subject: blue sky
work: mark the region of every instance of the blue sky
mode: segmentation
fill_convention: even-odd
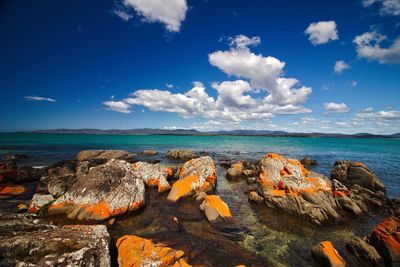
[[[392,133],[400,131],[400,0],[314,1],[287,1],[191,0],[55,1],[22,1],[1,1],[0,6],[0,88],[2,95],[0,131],[12,131],[61,128],[131,129],[136,128],[192,128],[204,131],[238,129],[283,130],[294,132]]]

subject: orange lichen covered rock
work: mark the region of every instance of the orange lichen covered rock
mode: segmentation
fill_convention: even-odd
[[[144,204],[144,194],[145,190],[143,180],[132,173],[130,164],[125,161],[112,159],[106,163],[89,169],[88,173],[80,174],[77,175],[77,181],[69,188],[67,192],[52,203],[48,210],[49,214],[66,214],[70,219],[87,220],[104,220],[114,216],[138,209]]]
[[[132,164],[132,171],[135,176],[141,178],[147,186],[152,187],[157,187],[159,192],[163,192],[168,190],[171,188],[169,183],[168,183],[167,179],[173,175],[173,169],[159,164],[153,164],[145,162],[137,162]]]
[[[49,194],[45,195],[39,194],[34,194],[30,203],[28,210],[28,212],[33,213],[37,213],[43,206],[51,204],[54,200],[53,196]]]
[[[342,267],[346,266],[346,264],[344,260],[340,255],[336,249],[334,247],[330,241],[323,241],[313,247],[311,252],[316,261],[320,263],[322,266],[333,267]]]
[[[232,215],[228,206],[224,201],[222,201],[220,197],[216,195],[207,195],[204,200],[202,204],[200,205],[200,209],[204,211],[208,220],[211,222],[215,222],[216,221],[220,218],[224,219],[228,219],[232,218]]]
[[[179,174],[179,180],[174,183],[168,196],[167,199],[174,202],[183,197],[189,196],[202,191],[207,192],[215,187],[217,177],[215,164],[211,157],[206,156],[187,161],[181,168]]]
[[[0,185],[0,198],[4,198],[13,197],[21,194],[25,192],[26,190],[27,189],[23,186],[19,185]]]
[[[130,267],[151,266],[166,267],[171,266],[178,267],[182,266],[183,267],[191,266],[183,259],[184,252],[180,250],[176,250],[172,248],[168,247],[161,243],[153,243],[151,240],[131,235],[125,235],[117,240],[118,258],[119,267]]]
[[[243,163],[239,161],[231,165],[231,166],[227,171],[226,177],[229,179],[234,179],[238,178],[243,177],[244,173],[244,165]]]

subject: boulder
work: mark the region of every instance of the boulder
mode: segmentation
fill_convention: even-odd
[[[195,152],[191,150],[190,150],[172,149],[170,151],[169,149],[166,155],[168,157],[176,159],[181,159],[186,160],[196,158],[197,156]]]
[[[106,160],[115,159],[124,160],[130,162],[132,162],[135,156],[134,154],[124,150],[84,150],[77,154],[75,158],[79,161],[92,160],[99,159]]]
[[[154,156],[158,154],[158,151],[154,150],[145,150],[141,153],[144,155],[149,156]]]
[[[383,267],[384,263],[382,258],[373,246],[369,245],[367,242],[362,239],[358,237],[355,237],[346,243],[346,248],[356,259],[358,261],[357,264],[367,266],[372,266]]]
[[[149,266],[166,267],[171,266],[178,267],[191,266],[184,260],[184,251],[173,249],[161,243],[153,243],[151,240],[132,235],[126,235],[119,238],[116,243],[118,251],[118,262],[120,267],[134,267]]]
[[[217,177],[215,164],[211,157],[206,156],[187,161],[181,168],[179,172],[179,178],[173,185],[167,199],[171,201],[175,202],[182,197],[190,196],[191,195],[196,194],[201,191],[206,192],[212,190],[215,186]]]
[[[371,190],[375,192],[385,192],[385,188],[383,183],[379,179],[372,171],[370,171],[366,165],[360,162],[346,161],[340,160],[342,161],[336,161],[333,167],[331,175],[331,179],[335,179],[339,181],[345,185],[349,187],[354,187],[354,185],[358,185],[364,188]]]
[[[39,194],[34,194],[30,203],[28,210],[28,212],[33,213],[38,213],[42,208],[47,206],[48,207],[54,200],[53,196],[49,194],[45,195]]]
[[[174,172],[172,168],[168,167],[158,164],[152,164],[145,162],[137,162],[132,164],[132,171],[135,176],[143,180],[146,185],[150,187],[157,187],[159,192],[163,192],[169,190],[171,187],[167,180],[170,177],[172,177]]]
[[[0,266],[93,266],[106,267],[111,265],[109,250],[109,235],[105,226],[101,225],[75,225],[57,226],[45,223],[30,215],[24,214],[1,214],[0,219]]]
[[[318,162],[314,159],[310,157],[307,156],[305,157],[300,161],[303,165],[312,166],[318,165]]]
[[[235,179],[242,178],[244,175],[244,167],[243,163],[239,161],[231,165],[231,166],[227,171],[226,177],[229,179]]]
[[[48,211],[49,215],[56,214],[66,214],[70,219],[102,221],[127,212],[136,210],[144,205],[144,184],[142,179],[133,175],[131,165],[125,161],[112,159],[104,164],[90,168],[87,173],[81,173],[77,172],[76,182],[64,194],[51,204]]]
[[[220,197],[216,195],[207,195],[204,200],[200,206],[200,209],[204,211],[206,216],[208,220],[209,221],[213,223],[217,221],[223,219],[221,220],[231,219],[232,215],[228,206],[224,201],[222,201]]]
[[[27,166],[23,166],[19,168],[18,167],[17,176],[15,180],[16,183],[23,183],[27,182],[36,181],[40,179],[41,177],[47,173],[47,167],[37,167]]]
[[[330,241],[323,241],[316,245],[312,248],[311,253],[313,257],[321,266],[328,267],[342,267],[346,266],[346,264],[344,260],[338,252],[334,247]]]
[[[76,179],[77,165],[86,165],[88,162],[66,161],[62,161],[52,166],[48,169],[47,173],[40,178],[40,182],[43,187],[46,187],[48,192],[54,196],[58,197],[62,195],[75,183]]]

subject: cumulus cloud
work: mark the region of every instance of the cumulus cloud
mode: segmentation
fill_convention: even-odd
[[[400,37],[397,38],[392,44],[385,48],[380,45],[387,37],[383,35],[376,31],[366,32],[361,35],[355,37],[353,41],[356,45],[356,50],[358,57],[367,59],[373,61],[377,61],[382,64],[400,64]]]
[[[169,83],[164,84],[166,85],[166,87],[170,89],[174,87],[174,85]]]
[[[400,16],[400,1],[398,0],[363,0],[362,3],[364,7],[369,7],[373,5],[378,5],[379,7],[380,14],[383,15]]]
[[[341,74],[345,69],[349,69],[350,67],[345,61],[341,60],[337,61],[336,60],[334,67],[334,72],[337,74]]]
[[[319,22],[315,22],[310,24],[305,31],[305,33],[309,35],[309,41],[314,45],[326,44],[330,41],[337,40],[339,39],[338,35],[337,26],[335,21],[321,21]]]
[[[133,15],[128,13],[127,11],[120,9],[114,9],[112,12],[117,16],[123,20],[125,21],[129,21],[132,17],[133,19]]]
[[[349,109],[345,103],[338,103],[330,102],[328,103],[324,103],[323,106],[326,112],[331,113],[345,113],[349,112]]]
[[[130,106],[130,105],[122,101],[115,101],[112,100],[108,101],[104,101],[103,103],[106,107],[107,110],[110,110],[123,113],[130,113],[131,111],[129,110]]]
[[[123,4],[127,7],[133,8],[139,15],[143,17],[145,22],[159,22],[165,25],[166,29],[171,32],[179,32],[182,23],[185,19],[188,8],[186,0],[167,0],[169,1],[161,0],[123,0]]]
[[[27,100],[32,101],[43,101],[52,102],[56,102],[56,100],[52,98],[45,97],[35,96],[27,96],[23,97]]]
[[[387,121],[385,122],[399,120],[400,122],[400,111],[392,110],[384,111],[386,110],[378,111],[374,111],[373,108],[368,108],[356,114],[356,118],[361,119],[375,121]]]

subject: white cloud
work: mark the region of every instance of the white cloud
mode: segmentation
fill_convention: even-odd
[[[375,4],[380,6],[380,8],[379,10],[381,15],[386,15],[399,16],[400,14],[400,1],[398,0],[363,0],[362,3],[364,7],[368,7],[373,5]]]
[[[169,83],[164,84],[166,85],[166,87],[170,89],[174,87],[174,85]]]
[[[230,46],[232,47],[236,47],[240,49],[247,48],[245,47],[252,46],[256,46],[261,43],[261,39],[259,36],[255,36],[251,38],[248,37],[244,35],[238,35],[235,37],[230,37],[228,38]]]
[[[371,108],[368,108],[356,114],[356,118],[361,119],[375,121],[388,121],[399,120],[400,122],[400,111],[393,110],[383,111],[385,110],[379,111],[375,111]]]
[[[133,15],[128,13],[127,11],[120,9],[114,9],[112,12],[117,16],[121,18],[121,19],[125,21],[129,21],[132,17],[133,19]]]
[[[381,44],[387,37],[376,31],[367,32],[361,35],[355,37],[353,41],[356,45],[356,50],[359,58],[365,58],[373,61],[377,61],[382,64],[400,64],[400,36],[389,46],[385,48],[382,47]]]
[[[341,60],[337,61],[336,60],[334,67],[334,72],[337,74],[341,74],[345,69],[349,69],[350,67],[345,61]]]
[[[179,32],[182,23],[185,19],[188,8],[186,0],[127,0],[123,0],[124,5],[128,7],[132,7],[137,13],[143,17],[145,22],[159,22],[165,25],[167,30],[171,32]]]
[[[354,80],[351,82],[351,87],[356,87],[358,84],[358,82]]]
[[[327,43],[330,41],[337,40],[339,39],[338,35],[337,26],[335,21],[322,21],[318,22],[315,22],[310,24],[305,31],[305,33],[309,35],[309,41],[314,45],[318,45]]]
[[[328,103],[324,103],[323,106],[326,112],[331,113],[345,113],[349,112],[349,109],[345,103],[337,103],[332,102]]]
[[[106,107],[106,109],[123,113],[130,113],[131,111],[129,110],[130,106],[126,103],[122,101],[115,101],[109,100],[111,101],[104,101],[103,103]]]
[[[56,100],[52,98],[43,97],[37,96],[25,96],[24,98],[31,101],[43,101],[52,102],[56,102]]]

